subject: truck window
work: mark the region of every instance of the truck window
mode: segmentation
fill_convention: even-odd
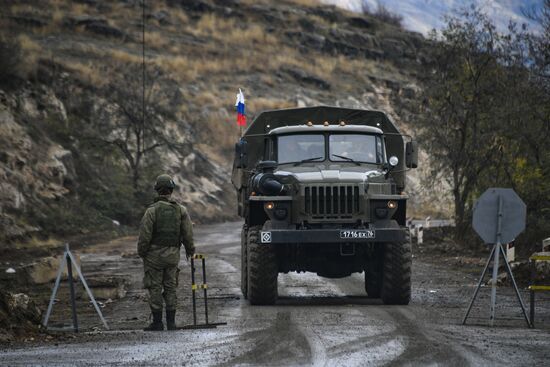
[[[303,134],[299,135],[284,135],[279,137],[277,149],[278,155],[278,164],[299,162],[303,160],[315,158],[319,157],[319,159],[315,159],[315,161],[321,161],[325,160],[325,139],[323,135],[319,134]]]
[[[329,152],[331,161],[345,162],[348,158],[358,162],[373,163],[379,164],[383,162],[383,157],[382,142],[380,137],[374,135],[358,134],[333,134],[329,136]]]

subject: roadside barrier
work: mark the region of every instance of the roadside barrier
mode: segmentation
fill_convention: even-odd
[[[226,325],[226,322],[214,323],[209,323],[208,318],[208,296],[207,291],[208,287],[206,279],[206,257],[201,254],[196,254],[191,257],[191,279],[192,301],[193,320],[193,324],[177,328],[180,329],[192,329],[211,328],[215,328],[221,325]],[[205,322],[204,324],[197,324],[197,315],[196,292],[198,288],[203,290]],[[202,270],[202,284],[195,284],[195,273],[196,271],[195,260],[201,260]]]
[[[65,250],[63,256],[57,275],[54,287],[44,319],[42,325],[47,328],[50,315],[52,311],[56,295],[59,288],[64,268],[67,267],[68,281],[70,292],[72,314],[73,328],[74,332],[79,332],[76,307],[76,300],[73,276],[73,267],[74,267],[91,301],[105,328],[105,329],[110,330],[97,303],[74,257],[69,248],[69,244],[65,244]]]
[[[530,293],[530,320],[532,327],[534,327],[535,309],[535,293],[543,291],[550,291],[550,285],[536,285],[532,284],[534,281],[536,273],[536,262],[541,261],[550,262],[550,255],[543,255],[535,254],[530,257],[529,260],[531,271],[531,284],[528,288]]]

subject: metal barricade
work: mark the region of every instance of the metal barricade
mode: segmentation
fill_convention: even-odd
[[[192,301],[193,320],[193,324],[177,328],[180,329],[192,329],[211,328],[215,328],[220,325],[226,325],[226,322],[209,323],[208,318],[208,295],[207,291],[208,287],[206,279],[206,257],[201,254],[196,254],[191,257],[191,279]],[[205,321],[202,325],[197,323],[197,294],[196,296],[197,289],[203,289],[204,307],[204,314]],[[196,280],[195,273],[196,271],[195,260],[201,260],[202,272],[202,284],[196,284]]]

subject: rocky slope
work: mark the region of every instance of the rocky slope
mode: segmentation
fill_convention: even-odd
[[[127,187],[130,173],[123,157],[115,150],[95,147],[80,134],[90,126],[94,110],[111,111],[116,104],[110,97],[113,89],[129,87],[108,83],[141,63],[141,2],[128,0],[114,2],[97,0],[51,1],[38,7],[34,1],[8,1],[0,13],[0,34],[2,38],[16,41],[23,58],[9,75],[0,80],[0,242],[27,240],[32,236],[63,235],[116,228],[118,223],[133,226],[151,196],[150,181],[156,174],[166,170],[174,175],[179,188],[175,196],[190,207],[194,219],[199,222],[228,219],[235,217],[233,189],[229,183],[233,144],[240,135],[233,116],[234,94],[241,87],[246,95],[249,121],[263,109],[323,104],[385,110],[409,133],[415,130],[406,124],[411,115],[406,107],[417,96],[416,78],[420,62],[426,55],[427,45],[422,36],[383,23],[374,17],[362,16],[311,1],[193,0],[172,0],[149,2],[146,11],[146,69],[156,71],[158,88],[166,92],[165,110],[158,110],[162,128],[183,145],[176,151],[163,148],[146,157],[141,185],[143,193],[136,205],[126,208]],[[421,193],[417,172],[410,191],[420,193],[419,198],[428,198],[427,193]],[[102,114],[101,118],[116,121],[115,114]]]

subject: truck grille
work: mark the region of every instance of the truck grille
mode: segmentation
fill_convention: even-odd
[[[338,185],[336,186],[308,186],[304,188],[304,206],[305,213],[315,219],[338,219],[352,218],[354,213],[359,212],[360,206],[359,186],[355,185]]]

